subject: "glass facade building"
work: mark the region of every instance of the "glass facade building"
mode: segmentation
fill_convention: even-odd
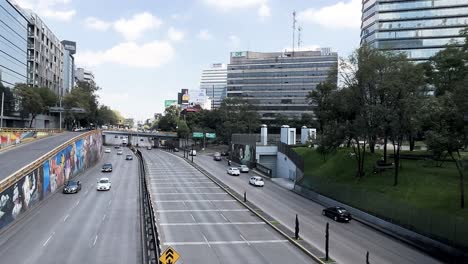
[[[426,60],[444,48],[449,43],[461,43],[465,40],[460,37],[460,31],[468,26],[468,0],[363,0],[362,13],[361,36],[361,44],[366,43],[381,50],[385,50],[406,53],[411,60],[420,61]]]
[[[207,96],[211,99],[212,105],[211,109],[215,109],[219,108],[222,102],[226,97],[227,93],[227,68],[226,64],[218,63],[214,63],[216,64],[212,64],[210,68],[203,70],[201,77],[200,84],[200,89],[205,90]]]
[[[227,83],[227,97],[240,97],[244,99],[249,100],[251,104],[255,106],[262,120],[274,120],[280,116],[284,116],[288,118],[301,118],[303,114],[313,114],[309,103],[307,99],[308,93],[315,89],[316,85],[326,80],[331,70],[337,68],[338,60],[338,54],[327,48],[315,51],[279,52],[266,53],[245,51],[243,52],[231,52],[230,63],[228,66]]]
[[[0,80],[3,86],[8,87],[12,87],[17,83],[27,83],[27,31],[28,23],[25,17],[7,0],[0,0]]]

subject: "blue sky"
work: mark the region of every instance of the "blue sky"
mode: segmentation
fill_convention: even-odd
[[[302,44],[303,48],[330,47],[342,56],[348,56],[359,44],[360,6],[361,0],[188,0],[15,0],[21,6],[37,12],[59,39],[77,41],[77,53],[75,57],[78,66],[83,66],[92,70],[100,87],[100,102],[120,111],[123,115],[141,120],[151,117],[154,113],[163,111],[163,103],[165,99],[176,99],[178,91],[183,88],[197,89],[202,69],[216,62],[228,63],[230,51],[250,50],[255,51],[280,51],[292,46],[292,11],[296,10],[298,17],[298,25],[302,26]]]

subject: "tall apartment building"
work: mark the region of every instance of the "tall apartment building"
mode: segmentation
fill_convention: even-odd
[[[202,71],[200,83],[200,89],[206,91],[206,95],[211,99],[212,105],[211,109],[215,109],[219,108],[222,102],[226,97],[227,93],[227,68],[226,64],[218,63],[213,63],[211,67]]]
[[[77,68],[75,72],[75,77],[76,81],[84,81],[89,83],[93,85],[95,85],[95,80],[93,72],[89,70],[82,68]]]
[[[38,16],[38,15],[28,10],[24,11],[28,20],[27,33],[27,50],[28,72],[28,83],[31,85],[41,87],[47,87],[53,91],[57,96],[61,97],[64,95],[63,82],[63,63],[64,49],[62,44],[60,41]]]
[[[460,30],[468,26],[468,0],[381,0],[363,0],[362,9],[361,44],[368,43],[372,46],[381,50],[400,52],[406,53],[411,60],[418,61],[423,61],[434,55],[441,50],[451,41],[458,43],[463,43],[464,39],[460,37]]]
[[[76,42],[65,40],[61,42],[64,48],[64,54],[63,58],[64,62],[63,71],[63,84],[65,91],[65,93],[67,93],[74,87],[75,79],[75,69],[74,56],[73,56],[76,52]]]
[[[0,0],[0,27],[0,82],[3,86],[12,88],[17,83],[27,83],[27,32],[28,22],[21,12],[7,0]]]
[[[328,77],[330,70],[337,68],[338,58],[338,53],[331,52],[329,48],[313,51],[279,52],[253,52],[249,51],[235,52],[231,52],[227,75],[227,97],[239,97],[247,100],[255,106],[262,120],[273,120],[280,116],[284,116],[290,118],[301,118],[303,114],[313,114],[307,99],[308,94],[321,82],[325,81]]]

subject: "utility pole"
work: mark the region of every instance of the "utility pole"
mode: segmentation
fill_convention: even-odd
[[[62,97],[60,97],[60,102],[59,100],[60,105],[58,106],[60,106],[59,119],[59,129],[62,130]],[[2,115],[3,117],[3,114]]]
[[[4,92],[2,92],[1,106],[0,121],[0,128],[3,128],[3,124],[4,110]]]
[[[295,39],[296,21],[297,23],[296,16],[296,11],[293,11],[293,24],[292,29],[293,27],[292,42],[292,56],[294,56]]]

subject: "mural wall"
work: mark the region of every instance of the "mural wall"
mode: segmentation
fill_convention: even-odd
[[[240,164],[244,164],[250,167],[255,163],[255,147],[250,145],[238,144],[232,144],[232,149],[233,151],[232,156],[233,160],[240,163]]]
[[[0,148],[1,148],[15,144],[20,144],[23,140],[47,136],[50,133],[46,132],[41,132],[30,131],[26,132],[0,132]]]
[[[64,184],[67,180],[72,178],[96,163],[101,158],[102,148],[102,137],[100,133],[94,133],[69,145],[47,160],[39,167],[35,169],[12,186],[0,193],[0,230],[15,220],[19,216],[40,201],[52,194]]]

